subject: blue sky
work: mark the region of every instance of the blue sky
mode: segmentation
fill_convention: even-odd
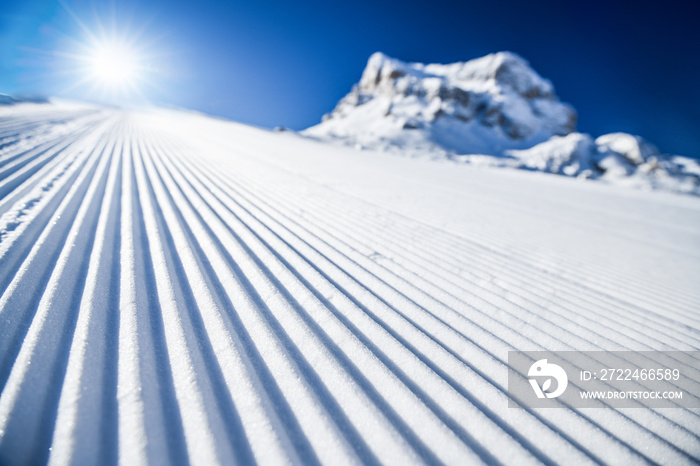
[[[147,60],[149,84],[139,86],[144,96],[155,104],[185,107],[247,123],[267,127],[282,125],[298,130],[317,123],[357,81],[369,55],[378,50],[407,61],[444,62],[462,61],[500,50],[511,50],[525,57],[540,74],[552,80],[561,99],[574,105],[579,114],[579,130],[596,136],[607,132],[624,131],[642,135],[665,151],[700,157],[700,37],[696,24],[699,12],[692,2],[671,0],[663,2],[567,1],[405,1],[360,0],[331,2],[314,0],[241,2],[221,0],[157,0],[153,2],[64,0],[69,9],[93,32],[106,29],[135,42]],[[83,86],[74,87],[80,79],[73,62],[63,56],[88,40],[85,32],[61,4],[52,0],[4,0],[0,16],[0,93],[38,94],[90,99],[100,98]]]

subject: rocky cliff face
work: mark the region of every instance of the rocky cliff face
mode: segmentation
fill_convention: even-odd
[[[307,134],[323,139],[340,139],[349,144],[373,148],[403,147],[461,152],[500,153],[504,150],[530,147],[555,135],[565,135],[575,130],[576,114],[572,107],[559,101],[550,82],[540,76],[519,56],[508,52],[501,52],[477,59],[448,65],[405,63],[376,52],[370,59],[360,81],[325,119],[321,124],[307,130]]]

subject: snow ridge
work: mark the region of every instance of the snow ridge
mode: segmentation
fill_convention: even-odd
[[[539,409],[508,409],[506,361],[508,350],[633,349],[697,350],[700,346],[697,235],[700,218],[699,199],[581,184],[571,180],[357,152],[196,115],[166,111],[137,112],[20,104],[0,109],[0,139],[6,147],[0,156],[0,464],[392,464],[693,463],[700,455],[699,413],[686,409]],[[696,359],[674,360],[693,389],[700,383]]]

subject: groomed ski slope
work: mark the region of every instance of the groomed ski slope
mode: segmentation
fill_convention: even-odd
[[[700,456],[700,412],[686,409],[512,409],[506,403],[508,350],[696,350],[700,348],[700,199],[693,197],[641,191],[528,172],[472,168],[453,163],[350,150],[192,114],[170,111],[128,112],[64,105],[22,105],[0,108],[0,464],[284,464],[477,464],[694,463]],[[698,360],[677,360],[691,390],[700,391]]]

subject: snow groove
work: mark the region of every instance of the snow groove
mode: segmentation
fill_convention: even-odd
[[[458,174],[474,181],[464,186],[450,166],[360,153],[201,117],[173,112],[134,112],[73,107],[21,105],[0,111],[0,464],[107,464],[423,464],[692,463],[700,459],[700,412],[687,409],[508,409],[506,362],[508,350],[700,350],[700,261],[700,206],[697,200],[662,194],[603,192],[607,187],[586,188],[572,180],[537,179],[537,190],[527,173],[512,175],[488,170]],[[700,362],[689,356],[667,361],[687,376],[678,386],[700,393]]]

